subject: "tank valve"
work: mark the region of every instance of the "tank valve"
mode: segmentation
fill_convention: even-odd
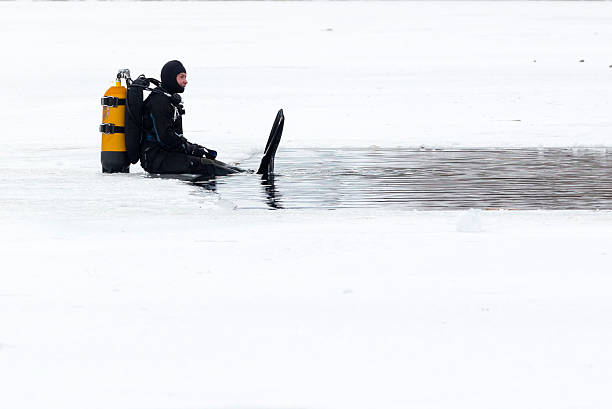
[[[121,69],[118,71],[117,78],[119,80],[122,78],[126,79],[131,79],[130,74],[130,70],[128,69]]]

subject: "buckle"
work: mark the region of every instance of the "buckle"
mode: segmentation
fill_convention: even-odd
[[[101,105],[103,106],[116,107],[120,105],[125,105],[125,99],[120,98],[111,96],[106,96],[101,98]]]
[[[104,123],[100,125],[99,130],[101,133],[106,134],[125,133],[125,128],[123,127],[108,123]]]

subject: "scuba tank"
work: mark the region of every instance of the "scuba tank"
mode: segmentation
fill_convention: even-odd
[[[140,152],[140,144],[143,131],[142,119],[143,97],[143,90],[159,93],[164,93],[157,89],[148,88],[151,83],[159,87],[162,87],[158,80],[141,75],[136,79],[132,81],[129,69],[120,69],[117,75],[115,85],[107,90],[101,100],[102,108],[102,123],[99,128],[102,134],[101,155],[102,173],[129,173],[129,165],[138,163]],[[125,80],[125,88],[122,84],[121,79]]]
[[[120,70],[116,79],[115,86],[110,87],[105,93],[101,100],[102,106],[102,123],[99,129],[102,134],[101,155],[102,173],[114,173],[116,172],[128,173],[130,162],[127,155],[125,133],[125,120],[127,89],[121,83],[122,78],[126,78],[126,86],[129,75],[129,70]]]

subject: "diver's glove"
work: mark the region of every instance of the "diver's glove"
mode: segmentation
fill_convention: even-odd
[[[217,151],[207,148],[203,148],[204,150],[204,156],[209,159],[215,159],[217,156]]]
[[[217,155],[217,153],[215,150],[209,149],[199,145],[194,145],[194,147],[192,155],[200,157],[204,157],[208,159],[215,159]]]

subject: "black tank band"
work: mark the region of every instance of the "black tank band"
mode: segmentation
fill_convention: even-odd
[[[116,107],[121,105],[125,105],[126,101],[127,100],[123,98],[119,98],[111,96],[106,96],[101,98],[101,105],[103,106]]]

